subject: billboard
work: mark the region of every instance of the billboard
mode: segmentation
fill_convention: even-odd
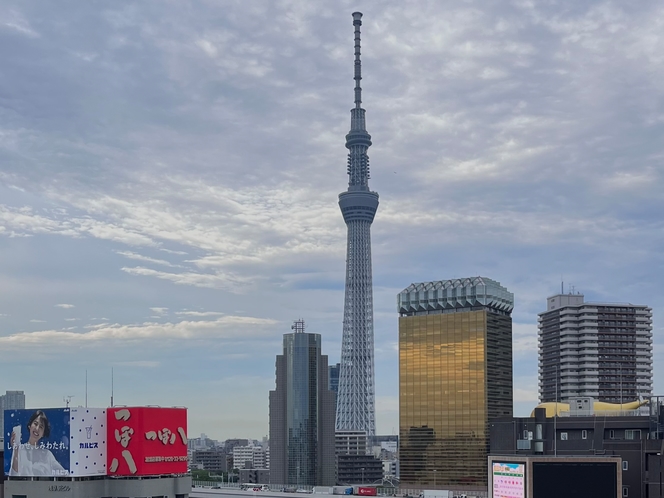
[[[618,477],[619,473],[619,462],[583,461],[536,462],[532,463],[533,479],[533,496],[540,498],[557,498],[563,496],[567,498],[604,497],[614,497],[619,495]]]
[[[524,498],[526,490],[525,487],[525,463],[520,463],[500,462],[492,461],[492,493],[493,498]]]
[[[107,430],[106,409],[78,407],[70,409],[70,475],[79,476],[106,475],[107,443]]]
[[[16,410],[5,410],[4,415],[4,467],[5,475],[12,476],[69,476],[69,410],[62,408],[55,409],[31,410],[20,409]]]
[[[31,409],[7,410],[4,413],[5,432],[4,437],[4,466],[5,474],[11,476],[47,476],[52,477],[106,475],[106,410],[81,408],[71,409],[61,408]]]
[[[108,409],[108,446],[107,461],[108,475],[146,475],[183,474],[187,472],[187,413],[185,408],[137,407],[116,407]]]

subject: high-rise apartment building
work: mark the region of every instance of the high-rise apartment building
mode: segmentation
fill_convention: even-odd
[[[652,395],[652,309],[645,305],[610,303],[586,303],[582,294],[569,293],[553,295],[547,299],[547,310],[539,314],[539,380],[540,402],[567,401],[571,397],[591,397],[597,400],[614,403],[621,403]]]
[[[25,396],[24,391],[6,391],[5,395],[0,395],[0,434],[4,434],[4,410],[25,409]]]
[[[252,469],[264,469],[268,468],[267,463],[267,456],[266,451],[263,447],[251,445],[249,446],[238,446],[234,447],[232,452],[233,458],[233,467],[239,469],[251,468]]]
[[[341,360],[336,412],[336,429],[344,431],[364,431],[372,437],[375,433],[375,391],[372,270],[370,229],[378,206],[378,194],[369,190],[369,160],[367,151],[371,143],[371,137],[366,130],[365,111],[361,106],[361,90],[360,31],[362,13],[352,13],[355,36],[355,62],[354,69],[355,91],[355,106],[351,111],[351,126],[346,138],[346,146],[349,150],[347,171],[349,176],[349,189],[339,195],[339,204],[347,229],[347,247],[345,292]]]
[[[480,489],[487,486],[488,421],[495,418],[512,416],[513,409],[512,372],[512,324],[513,294],[494,280],[482,277],[411,284],[398,295],[399,329],[399,365],[400,473],[401,483],[422,487],[465,489]]]
[[[329,486],[335,484],[335,464],[334,393],[328,389],[328,357],[321,354],[321,334],[304,333],[304,321],[296,321],[293,326],[294,332],[283,336],[283,354],[276,357],[276,389],[269,394],[270,467],[270,480],[272,484],[288,485]]]

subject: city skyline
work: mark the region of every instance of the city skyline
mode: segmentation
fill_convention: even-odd
[[[379,6],[341,0],[335,5],[307,2],[214,4],[112,3],[65,5],[9,0],[0,7],[0,59],[5,69],[0,85],[0,298],[0,391],[23,390],[29,407],[83,404],[88,371],[88,406],[108,406],[113,368],[116,405],[187,405],[190,434],[205,433],[216,440],[268,434],[268,391],[274,388],[274,358],[293,319],[304,318],[310,332],[319,333],[330,365],[339,362],[344,296],[346,229],[337,204],[346,175],[349,93],[353,80],[349,68],[350,13],[363,11],[363,97],[372,136],[373,189],[381,194],[380,214],[372,226],[377,434],[398,433],[398,332],[394,296],[411,283],[487,274],[514,293],[514,415],[527,415],[538,402],[537,316],[564,279],[591,301],[645,303],[653,309],[653,394],[664,392],[662,339],[664,239],[660,218],[664,207],[662,62],[664,9],[660,2],[569,2],[541,5],[528,3],[384,2]]]

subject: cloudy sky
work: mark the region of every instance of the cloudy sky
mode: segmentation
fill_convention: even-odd
[[[330,363],[339,361],[345,263],[345,230],[336,195],[347,188],[345,136],[349,128],[353,94],[353,10],[363,10],[363,100],[371,136],[372,189],[379,192],[381,203],[372,229],[376,329],[377,427],[380,434],[398,432],[397,333],[396,294],[412,282],[480,275],[496,279],[515,294],[515,414],[527,415],[537,401],[537,315],[563,279],[589,300],[649,304],[654,312],[655,391],[663,395],[664,235],[664,4],[660,1],[515,0],[511,1],[388,0],[379,2],[290,0],[222,1],[64,2],[4,0],[0,6],[0,384],[0,390],[25,390],[28,407],[84,403],[87,370],[89,406],[107,406],[114,369],[116,404],[184,405],[190,407],[190,436],[203,432],[215,438],[264,436],[268,433],[268,391],[274,388],[274,359],[293,320],[303,317],[310,332],[321,333]]]

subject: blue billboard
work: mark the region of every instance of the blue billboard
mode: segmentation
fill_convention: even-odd
[[[54,408],[34,410],[29,409],[9,410],[4,411],[4,467],[5,475],[12,476],[66,476],[70,474],[70,410],[66,408]]]

